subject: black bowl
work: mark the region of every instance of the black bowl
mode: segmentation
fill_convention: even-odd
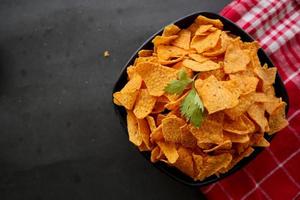
[[[187,185],[192,186],[203,186],[220,180],[237,171],[243,167],[257,156],[264,148],[255,148],[255,150],[250,156],[245,158],[242,160],[230,170],[226,173],[222,174],[218,177],[214,176],[209,177],[202,181],[195,181],[175,168],[171,167],[166,164],[162,162],[155,163],[151,163],[150,158],[150,152],[140,152],[147,160],[157,168],[174,179]],[[229,20],[217,14],[208,12],[197,12],[172,22],[181,28],[186,28],[195,20],[198,15],[202,15],[209,18],[221,20],[224,25],[223,30],[231,31],[231,33],[241,37],[242,41],[250,42],[255,40],[238,26]],[[161,35],[163,30],[161,29],[142,44],[125,65],[121,72],[121,73],[113,88],[113,92],[119,91],[122,87],[126,84],[127,80],[126,68],[134,63],[134,61],[137,56],[137,52],[142,49],[153,49],[152,39],[157,35]],[[286,114],[288,110],[289,104],[288,96],[283,83],[277,72],[275,83],[274,85],[276,94],[277,97],[281,97],[283,101],[287,102]],[[114,109],[119,117],[121,123],[124,128],[124,133],[128,134],[127,133],[126,120],[126,110],[122,107],[114,105]],[[262,49],[259,49],[258,54],[261,64],[267,63],[270,68],[274,66],[270,59]],[[266,139],[270,142],[273,136],[265,135]]]

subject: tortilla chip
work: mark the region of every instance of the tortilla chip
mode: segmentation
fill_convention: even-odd
[[[127,110],[132,110],[133,107],[137,98],[139,91],[134,91],[136,92],[127,93],[115,92],[113,95],[113,96],[116,102],[117,101],[120,105],[124,106]]]
[[[119,106],[123,106],[122,105],[117,99],[113,98],[113,103]]]
[[[162,131],[162,127],[161,125],[159,126],[151,132],[150,137],[150,141],[153,142],[162,141],[164,139]]]
[[[271,144],[264,138],[264,133],[262,132],[260,133],[256,133],[251,136],[251,146],[258,147],[267,147]]]
[[[158,141],[157,143],[163,153],[166,157],[168,161],[170,164],[174,164],[177,160],[179,157],[179,155],[176,149],[176,147],[174,143],[164,142]]]
[[[272,85],[275,81],[277,70],[275,67],[268,68],[267,65],[262,66],[264,67],[258,67],[254,69],[254,71],[257,75],[263,82],[266,85]]]
[[[208,111],[209,114],[222,110],[226,109],[231,108],[237,105],[239,102],[236,96],[223,86],[221,82],[217,80],[214,76],[210,76],[209,78],[205,79],[201,85],[201,87],[200,88],[198,83],[199,79],[195,81],[195,87],[203,102],[204,106]]]
[[[161,153],[160,149],[157,145],[156,147],[152,149],[151,154],[151,155],[150,159],[152,163],[154,163],[158,161],[159,159],[159,157]]]
[[[222,67],[220,68],[215,70],[203,72],[200,73],[198,77],[203,80],[208,78],[208,77],[212,76],[212,75],[216,77],[218,81],[222,81],[226,79],[226,73],[225,75],[224,71]],[[221,63],[219,63],[220,65],[221,67]]]
[[[229,165],[228,166],[223,168],[218,171],[221,173],[225,173],[227,172],[238,163],[245,157],[248,157],[254,150],[253,148],[249,147],[245,150],[245,151],[238,155],[234,155]]]
[[[172,43],[172,45],[176,46],[180,48],[188,50],[190,45],[191,36],[191,32],[188,30],[182,29],[184,30],[181,30],[178,34],[178,38],[175,39]]]
[[[245,115],[241,115],[234,120],[227,119],[223,125],[223,129],[228,132],[239,134],[244,135],[242,134],[246,134],[253,133],[255,130],[255,126],[253,122]]]
[[[174,46],[161,45],[157,46],[157,55],[160,60],[168,60],[172,58],[176,58],[180,57],[180,58],[187,54],[187,50],[186,52],[185,50],[175,46]]]
[[[196,18],[195,22],[200,25],[202,25],[211,24],[217,28],[222,29],[223,27],[223,23],[218,19],[211,19],[201,15],[200,15]]]
[[[188,92],[186,92],[186,93],[181,96],[181,97],[174,101],[168,102],[170,103],[165,104],[165,108],[167,108],[169,110],[175,110],[179,108],[180,106],[180,105],[185,98],[188,94]]]
[[[225,55],[224,60],[224,69],[225,73],[230,74],[228,73],[233,73],[246,70],[247,65],[250,61],[249,52],[246,50],[241,50],[239,46],[239,42],[237,41],[235,41],[228,45]]]
[[[238,134],[237,134],[229,132],[224,131],[223,133],[225,138],[227,138],[233,143],[244,143],[249,142],[250,138],[249,138],[248,134],[242,134],[244,135]]]
[[[175,35],[171,35],[173,36],[156,36],[152,41],[152,42],[156,47],[160,45],[168,45],[179,36]]]
[[[139,51],[138,54],[139,57],[148,57],[152,56],[153,52],[153,50],[149,50],[143,49]]]
[[[239,94],[246,95],[244,94],[248,94],[252,92],[255,92],[256,90],[257,85],[259,80],[255,77],[246,76],[240,75],[232,75],[231,73],[230,78],[230,80],[235,82],[237,89],[238,87],[239,93]]]
[[[184,126],[180,127],[181,131],[181,140],[180,142],[183,147],[189,148],[193,148],[197,147],[197,140],[192,134],[189,130],[188,126],[186,123]]]
[[[203,56],[207,56],[209,57],[214,56],[218,56],[224,54],[226,50],[232,39],[229,37],[225,31],[222,31],[220,37],[220,38],[216,46],[208,51],[204,52],[203,51]]]
[[[170,65],[175,64],[183,60],[184,56],[185,55],[183,55],[179,57],[174,57],[169,59],[171,60],[158,60],[159,63],[163,65]]]
[[[152,144],[150,142],[150,131],[147,121],[144,119],[138,119],[138,128],[139,134],[142,138],[143,142],[144,143],[147,150],[151,150],[152,146]]]
[[[193,76],[193,71],[191,69],[187,68],[182,65],[182,61],[178,62],[174,65],[171,67],[178,70],[184,69],[183,70],[187,73],[188,77],[192,78]]]
[[[164,94],[164,89],[169,82],[177,78],[177,70],[167,67],[162,66],[158,64],[147,62],[143,62],[145,63],[141,63],[136,66],[136,71],[142,78],[145,83],[150,95],[155,96],[160,96]]]
[[[201,35],[199,36],[207,35],[210,28],[214,26],[210,24],[206,25],[200,25],[198,29],[196,30],[195,35]]]
[[[148,126],[149,126],[151,132],[152,132],[156,129],[156,125],[155,121],[153,117],[148,115],[146,118],[147,122],[148,122]]]
[[[286,104],[285,102],[281,102],[279,106],[270,114],[269,118],[269,122],[270,130],[268,132],[269,135],[271,135],[279,131],[287,126],[288,126],[288,121],[286,120],[285,111]]]
[[[209,60],[201,62],[201,63],[190,59],[187,59],[183,60],[183,66],[184,66],[194,71],[198,72],[203,71],[207,71],[214,70],[220,68],[220,66],[219,64]]]
[[[190,125],[189,124],[189,129],[190,131],[197,140],[197,144],[199,145],[199,143],[209,143],[218,144],[222,142],[223,140],[223,136],[222,123],[218,123],[218,122],[205,119],[204,120],[199,128],[195,128],[194,126]]]
[[[247,112],[252,119],[258,124],[262,132],[270,131],[269,130],[269,125],[267,120],[264,114],[265,114],[265,110],[263,104],[258,103],[254,103],[256,104],[252,104],[248,109]]]
[[[180,127],[182,127],[185,123],[186,122],[182,119],[175,116],[169,116],[171,117],[166,117],[166,118],[162,120],[162,130],[165,141],[169,142],[180,143],[181,141],[181,131]]]
[[[156,120],[157,127],[158,126],[161,124],[163,119],[166,118],[166,115],[162,114],[158,114]]]
[[[142,84],[142,79],[138,74],[134,74],[133,76],[121,90],[120,92],[123,93],[132,93],[140,89]]]
[[[195,35],[192,40],[190,45],[192,49],[193,48],[196,49],[198,53],[201,53],[211,49],[216,46],[217,43],[219,39],[221,32],[221,30],[216,30],[216,31],[209,34],[210,35],[203,36],[199,36]]]
[[[174,164],[174,166],[184,173],[191,177],[194,175],[193,160],[191,151],[185,148],[181,147],[179,147],[178,152],[179,156],[177,160]]]
[[[180,30],[181,29],[177,26],[173,24],[169,24],[171,25],[166,26],[163,31],[162,36],[169,36],[176,35]]]
[[[253,103],[249,95],[244,95],[246,96],[240,96],[239,101],[239,102],[235,107],[228,109],[225,110],[226,115],[230,117],[233,120],[240,116],[248,110],[248,109],[252,104]]]
[[[141,89],[140,91],[133,111],[137,118],[140,119],[144,118],[151,113],[151,112],[155,105],[156,99],[156,98],[152,96],[148,93],[147,89]]]
[[[138,65],[140,63],[146,62],[150,62],[157,63],[159,59],[155,56],[150,56],[148,57],[139,57],[135,59],[134,66]]]
[[[198,172],[200,172],[193,178],[196,180],[203,180],[207,177],[209,177],[212,175],[213,175],[223,168],[225,168],[229,165],[232,160],[232,155],[229,153],[223,153],[225,154],[221,154],[213,156],[207,156],[200,158],[197,155],[193,154],[193,158]]]
[[[127,111],[127,128],[129,137],[129,141],[136,145],[136,146],[140,146],[142,143],[142,137],[139,133],[138,128],[138,123],[137,119],[134,114],[130,111]]]
[[[189,53],[189,55],[188,56],[193,59],[193,60],[198,62],[201,63],[205,61],[209,60],[209,59],[199,54],[193,53]]]
[[[231,140],[224,140],[223,142],[214,147],[209,149],[203,150],[203,152],[207,153],[212,152],[218,150],[224,149],[228,150],[226,149],[231,149],[232,145],[232,144]]]

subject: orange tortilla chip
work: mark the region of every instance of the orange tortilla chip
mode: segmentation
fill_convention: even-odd
[[[169,24],[171,25],[166,26],[163,31],[162,36],[169,36],[176,35],[180,30],[181,29],[177,26],[173,24]]]
[[[230,117],[233,120],[240,116],[248,110],[248,109],[252,104],[253,103],[249,95],[244,95],[246,96],[240,96],[239,101],[239,102],[235,107],[228,109],[225,110],[226,115]]]
[[[239,102],[236,96],[223,86],[220,81],[217,80],[214,76],[210,76],[210,77],[204,80],[200,87],[197,83],[199,79],[195,82],[195,85],[196,89],[202,100],[205,108],[207,109],[209,114],[222,110],[226,109],[231,108],[237,105]]]
[[[166,108],[169,110],[175,110],[179,108],[181,103],[188,94],[189,93],[186,93],[181,96],[181,97],[174,101],[171,101],[165,105],[165,109]]]
[[[113,95],[113,96],[115,100],[116,101],[120,104],[124,106],[127,110],[131,110],[133,107],[135,103],[136,99],[138,95],[138,91],[134,91],[136,92],[127,93],[115,92]]]
[[[142,137],[139,133],[138,128],[138,122],[135,116],[131,111],[127,111],[127,128],[129,137],[129,141],[136,145],[136,146],[140,146],[142,143]]]
[[[168,60],[172,58],[176,58],[180,57],[180,58],[187,54],[187,52],[185,50],[175,46],[159,45],[157,48],[157,55],[160,60]]]
[[[231,149],[232,145],[232,144],[231,140],[226,140],[216,146],[212,148],[204,150],[202,151],[206,153],[212,152],[217,150],[226,149]]]
[[[156,147],[152,149],[151,154],[151,155],[150,159],[152,163],[154,163],[158,161],[159,159],[159,157],[161,153],[160,149],[157,145]]]
[[[172,80],[176,79],[177,75],[177,71],[178,70],[167,67],[162,66],[158,64],[146,62],[142,63],[141,63],[136,66],[136,71],[142,78],[145,83],[150,95],[155,96],[160,96],[164,94],[164,89],[168,83]]]
[[[193,53],[189,53],[189,55],[188,56],[193,59],[193,60],[198,62],[201,63],[205,61],[209,60],[209,59],[199,54]]]
[[[239,46],[239,41],[235,41],[229,45],[228,46],[225,54],[224,61],[224,69],[225,73],[233,73],[246,70],[247,65],[250,61],[249,52],[246,50],[241,50]]]
[[[151,150],[152,146],[152,144],[150,142],[150,131],[147,121],[144,119],[138,119],[138,128],[139,134],[142,138],[143,142],[144,143],[147,150]]]
[[[117,99],[113,98],[113,103],[119,106],[123,106],[122,105]]]
[[[158,62],[163,65],[170,65],[175,64],[183,60],[184,56],[180,56],[182,57],[176,57],[172,58],[169,60],[159,60]]]
[[[158,114],[156,120],[157,127],[158,126],[161,124],[163,119],[166,118],[166,115],[162,114]]]
[[[151,133],[152,132],[156,129],[156,124],[154,118],[151,116],[147,116],[146,119],[148,123]]]
[[[183,61],[183,66],[184,66],[197,72],[203,71],[207,71],[214,70],[220,68],[220,66],[219,64],[209,60],[202,62],[201,63],[190,59],[186,59],[184,60]]]
[[[246,76],[236,75],[232,75],[231,73],[230,78],[235,84],[239,91],[239,94],[244,94],[242,95],[248,94],[252,92],[255,92],[256,90],[257,85],[259,80],[255,77]]]
[[[181,131],[181,143],[183,147],[190,148],[195,148],[197,145],[197,140],[189,130],[188,126],[186,123],[184,126],[180,127]]]
[[[142,84],[142,79],[138,74],[134,74],[133,76],[121,90],[120,92],[123,93],[131,93],[136,91],[140,89]]]
[[[221,32],[221,30],[217,30],[205,36],[194,36],[192,40],[190,45],[192,49],[193,48],[196,49],[198,53],[201,53],[211,49],[215,47],[216,46],[220,36]]]
[[[242,116],[238,117],[234,120],[227,119],[223,125],[223,129],[228,132],[239,134],[244,135],[242,134],[246,134],[253,133],[255,130],[255,126],[253,122],[245,115],[240,115]]]
[[[193,155],[194,161],[198,172],[200,172],[193,178],[196,180],[204,180],[205,178],[215,174],[221,170],[222,168],[226,168],[230,163],[232,160],[232,155],[229,153],[223,153],[225,154],[221,154],[213,156],[207,156],[200,158],[194,154]]]
[[[224,131],[224,133],[223,131],[224,137],[228,138],[232,143],[244,143],[249,142],[250,138],[249,138],[248,134],[242,134],[244,135],[232,133]]]
[[[168,161],[170,164],[174,164],[177,160],[179,157],[179,155],[176,149],[176,147],[174,143],[171,143],[158,141],[157,143],[163,153],[166,157]]]
[[[166,109],[165,108],[166,103],[160,102],[156,102],[154,107],[151,113],[153,114],[157,114],[162,112]]]
[[[181,131],[180,127],[184,125],[185,123],[186,122],[182,119],[175,116],[169,116],[162,120],[162,131],[165,141],[169,142],[180,143],[181,141]]]
[[[218,144],[222,142],[223,140],[223,136],[222,123],[218,123],[218,122],[205,119],[202,123],[202,125],[198,128],[193,127],[195,126],[189,125],[189,129],[190,131],[197,140],[197,144],[199,145],[199,143],[209,143]]]
[[[208,51],[203,53],[204,56],[208,56],[209,57],[214,56],[218,56],[224,54],[227,48],[227,47],[230,43],[232,39],[229,37],[225,31],[221,31],[223,32],[221,33],[220,38],[216,46],[210,50]]]
[[[152,41],[152,42],[156,47],[160,45],[168,45],[179,36],[175,35],[171,35],[173,36],[156,36]]]
[[[162,141],[164,139],[163,136],[162,130],[162,126],[161,125],[159,126],[154,130],[152,132],[150,135],[150,140],[151,142]]]
[[[214,26],[210,24],[206,25],[200,25],[198,29],[196,30],[195,35],[201,35],[199,36],[207,35],[210,28]]]
[[[254,71],[261,80],[262,80],[264,84],[268,85],[272,85],[275,81],[276,73],[277,73],[277,69],[274,67],[268,68],[267,65],[262,66],[264,67],[258,67],[254,69]]]
[[[147,89],[141,89],[138,96],[137,101],[136,99],[136,104],[133,111],[137,118],[140,119],[144,118],[151,113],[151,112],[154,107],[156,100],[156,98],[152,96],[148,93]]]
[[[175,39],[172,43],[172,45],[176,46],[180,48],[188,50],[190,45],[191,36],[191,32],[188,30],[182,29],[184,30],[181,30],[178,34],[178,38]]]
[[[140,63],[146,62],[150,62],[157,63],[158,62],[158,58],[155,56],[151,56],[147,57],[139,57],[135,59],[134,66],[138,65]]]
[[[264,114],[265,114],[265,110],[263,105],[259,103],[254,103],[256,104],[253,104],[249,107],[247,112],[252,119],[258,124],[262,132],[270,131],[269,130],[269,125],[267,120]]]
[[[153,52],[153,50],[149,50],[143,49],[139,51],[138,54],[139,57],[148,57],[152,56]]]
[[[211,24],[217,28],[222,29],[223,27],[223,26],[222,22],[218,19],[212,19],[205,17],[201,15],[197,17],[195,21],[197,24],[202,25]]]
[[[285,102],[281,102],[281,104],[270,114],[269,119],[269,123],[270,129],[268,133],[269,135],[274,134],[274,133],[279,131],[287,126],[288,126],[288,121],[286,119],[285,114],[285,110],[286,104]]]
[[[184,173],[191,177],[194,175],[193,160],[191,151],[185,148],[181,147],[179,147],[178,152],[179,156],[177,160],[174,164],[174,166]]]
[[[245,157],[248,157],[254,150],[253,148],[249,147],[247,149],[240,154],[236,155],[234,155],[229,165],[228,166],[223,168],[218,171],[221,173],[225,173],[231,169],[233,167]]]

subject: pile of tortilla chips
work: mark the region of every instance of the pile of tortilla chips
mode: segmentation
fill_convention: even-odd
[[[285,115],[285,102],[275,96],[273,85],[275,80],[276,68],[268,68],[266,64],[261,66],[257,53],[259,47],[257,42],[243,42],[240,38],[222,30],[223,25],[221,21],[214,19],[209,19],[203,16],[198,16],[194,23],[186,29],[181,29],[173,24],[166,27],[161,36],[156,36],[153,40],[154,48],[150,50],[141,50],[133,65],[127,68],[128,82],[120,91],[113,94],[113,100],[115,104],[126,107],[127,113],[127,121],[129,140],[138,147],[140,151],[151,151],[151,162],[161,161],[175,167],[195,180],[203,180],[207,177],[227,172],[241,160],[253,152],[253,147],[269,147],[269,142],[264,138],[264,134],[274,134],[288,125]],[[177,74],[182,68],[191,77],[199,73],[194,83],[197,92],[203,103],[205,110],[204,120],[199,128],[193,126],[180,114],[180,104],[187,95],[190,87],[185,90],[182,95],[170,95],[163,90],[169,82],[177,78]]]

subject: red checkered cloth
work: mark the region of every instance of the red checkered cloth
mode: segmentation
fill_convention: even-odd
[[[280,75],[283,80],[290,99],[290,107],[288,115],[289,126],[278,133],[272,141],[270,147],[265,149],[258,157],[241,170],[219,182],[210,185],[201,189],[208,199],[243,199],[273,199],[284,200],[295,199],[300,200],[300,1],[292,0],[235,0],[221,11],[222,15],[232,20],[259,41],[262,47],[271,58],[278,69]]]

